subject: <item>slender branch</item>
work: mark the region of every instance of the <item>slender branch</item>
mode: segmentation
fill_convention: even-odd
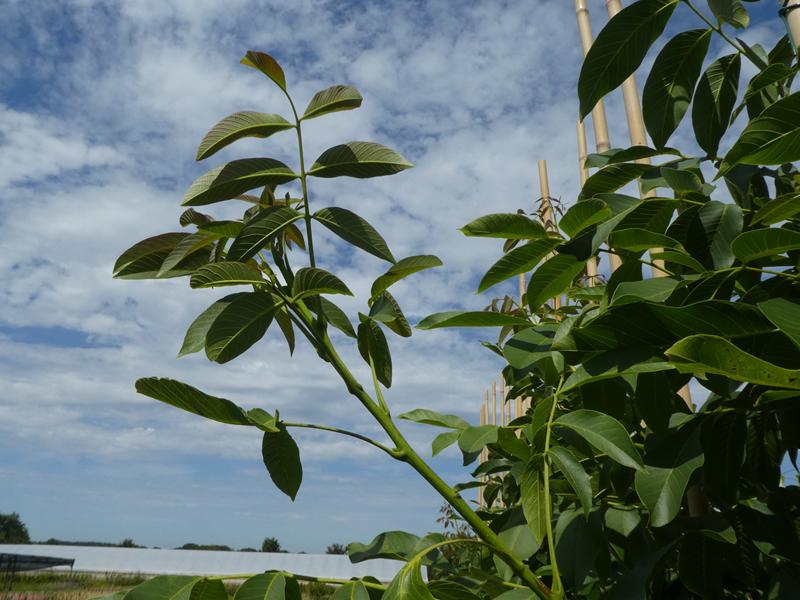
[[[388,454],[394,458],[398,459],[402,457],[401,453],[382,444],[364,435],[354,432],[334,427],[315,424],[286,422],[282,422],[286,427],[307,428],[331,432],[340,434],[358,439],[372,445]]]
[[[751,271],[758,272],[771,275],[787,277],[787,278],[796,279],[800,278],[800,274],[794,274],[780,271],[776,271],[754,267],[744,266],[743,269]]]
[[[559,570],[556,556],[555,539],[552,524],[552,502],[550,492],[550,474],[548,453],[550,446],[552,427],[560,392],[564,382],[564,376],[562,375],[556,390],[553,395],[553,399],[546,429],[543,462],[543,475],[545,502],[546,528],[546,534],[551,565],[552,575],[552,582],[551,587],[555,595],[563,594],[563,586],[561,582]]]
[[[307,188],[307,175],[305,169],[301,122],[291,97],[286,93],[288,99],[295,118],[299,154],[300,174],[301,185],[303,197],[304,217],[308,242],[309,263],[311,267],[315,267],[315,259],[309,202],[309,196]]]
[[[494,551],[529,587],[546,600],[551,599],[551,592],[541,579],[530,570],[527,565],[513,555],[492,529],[477,515],[463,498],[449,485],[420,457],[401,433],[392,419],[368,394],[352,374],[336,351],[327,333],[323,340],[323,351],[351,393],[357,397],[383,428],[399,451],[403,453],[402,460],[414,468],[454,509],[472,528],[478,536],[491,547]]]

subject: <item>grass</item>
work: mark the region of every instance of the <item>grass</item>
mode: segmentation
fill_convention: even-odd
[[[18,573],[13,579],[10,586],[0,577],[0,600],[85,600],[128,589],[145,581],[149,578],[140,574],[124,574],[116,573],[96,574],[49,571]],[[329,600],[334,591],[333,587],[316,583],[300,583],[304,600]],[[234,597],[238,584],[226,584],[229,596]]]

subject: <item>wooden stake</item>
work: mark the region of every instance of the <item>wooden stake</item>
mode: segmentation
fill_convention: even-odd
[[[492,383],[492,424],[497,426],[497,394],[496,383],[494,380]]]
[[[549,182],[547,170],[547,165],[545,160],[538,160],[538,171],[540,188],[541,202],[539,210],[543,220],[546,231],[556,231],[555,223],[551,201],[549,186]],[[554,297],[553,308],[558,309],[561,305],[561,297]]]
[[[606,116],[602,99],[592,110],[592,118],[594,129],[597,152],[603,152],[610,149],[609,137]],[[588,8],[586,0],[575,0],[575,9],[579,32],[584,55],[585,56],[588,52],[592,44],[592,35]]]
[[[800,8],[791,9],[795,6],[800,6],[800,0],[778,0],[778,3],[785,12],[785,20],[787,29],[793,43],[795,50],[800,46]]]
[[[592,111],[592,120],[594,129],[596,150],[598,153],[606,151],[610,149],[610,145],[607,121],[603,102],[601,99]],[[584,55],[585,57],[593,42],[589,13],[587,4],[587,0],[575,0],[575,9],[581,43]],[[621,259],[617,256],[610,253],[609,257],[612,272],[616,270],[621,264]]]
[[[499,395],[501,406],[501,424],[504,426],[508,424],[507,418],[505,397],[506,393],[504,376],[503,378],[501,374],[500,383],[500,395]]]
[[[487,415],[487,403],[488,389],[485,393],[484,401],[481,407],[480,414],[480,426],[486,425]],[[483,506],[483,486],[477,488],[477,502],[479,506]],[[481,462],[485,461],[484,460],[484,453],[481,449],[480,458]]]

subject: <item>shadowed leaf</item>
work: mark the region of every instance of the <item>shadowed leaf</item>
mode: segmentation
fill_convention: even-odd
[[[345,85],[335,85],[324,90],[317,92],[312,99],[306,109],[301,120],[305,120],[317,117],[333,112],[355,109],[361,105],[363,99],[359,92],[353,87]]]
[[[196,160],[202,160],[212,155],[221,149],[239,139],[246,137],[266,138],[278,132],[295,127],[279,115],[247,111],[241,111],[226,117],[219,122],[208,132],[199,145],[196,156]]]
[[[414,166],[397,152],[377,143],[358,141],[354,141],[333,147],[323,152],[308,171],[308,175],[327,178],[343,176],[362,178],[391,175]]]

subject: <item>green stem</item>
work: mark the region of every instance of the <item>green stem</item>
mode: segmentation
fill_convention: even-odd
[[[675,274],[668,271],[662,266],[657,265],[652,262],[647,260],[640,257],[637,260],[642,263],[648,265],[652,268],[666,273],[671,276],[674,276]],[[605,249],[601,248],[597,250],[604,253],[611,254],[622,257],[622,254],[610,249]]]
[[[396,450],[390,448],[364,435],[354,432],[334,427],[307,423],[282,422],[286,427],[307,428],[331,432],[355,438],[370,444],[397,459],[401,458],[400,453]]]
[[[390,413],[388,406],[384,398],[380,387],[380,383],[377,376],[377,372],[371,354],[369,357],[369,361],[376,397],[381,407],[388,416]]]
[[[738,52],[742,54],[760,70],[765,66],[756,61],[738,44],[725,34],[720,25],[713,22],[694,6],[690,0],[681,0],[685,4],[702,20],[713,30]]]
[[[755,267],[744,266],[743,269],[751,271],[758,272],[771,275],[780,276],[796,279],[800,278],[800,274],[794,274],[785,272],[777,271],[773,271],[768,269],[764,269]]]
[[[351,579],[328,578],[303,575],[282,571],[278,571],[277,574],[283,575],[300,581],[315,582],[326,584],[339,585],[343,585],[355,581]],[[230,580],[247,579],[264,573],[250,573],[248,574],[236,574],[217,576],[210,576],[205,578],[211,580]],[[366,587],[382,591],[386,591],[386,586],[376,583],[362,580],[358,580]]]
[[[311,221],[309,202],[309,196],[307,188],[307,174],[305,170],[303,143],[302,137],[301,121],[292,100],[287,91],[286,95],[288,99],[295,118],[296,129],[298,144],[300,171],[300,176],[303,199],[304,217],[306,228],[309,258],[309,263],[311,267],[315,267],[315,259]]]
[[[352,395],[356,396],[382,427],[402,455],[397,459],[407,463],[419,473],[453,508],[473,529],[478,536],[533,590],[545,599],[551,598],[551,591],[536,575],[503,544],[495,532],[474,512],[465,500],[432,469],[415,451],[399,430],[389,415],[383,411],[382,407],[373,400],[352,374],[336,351],[326,333],[319,351],[324,352]]]
[[[552,576],[552,582],[551,587],[554,595],[558,597],[563,596],[563,586],[561,582],[559,570],[556,555],[555,541],[552,524],[552,502],[549,483],[550,477],[549,459],[547,455],[550,447],[552,427],[558,402],[558,397],[564,382],[564,377],[562,376],[555,392],[554,392],[552,404],[546,427],[544,451],[543,464],[543,476],[545,503],[546,527],[546,534],[551,564]]]

